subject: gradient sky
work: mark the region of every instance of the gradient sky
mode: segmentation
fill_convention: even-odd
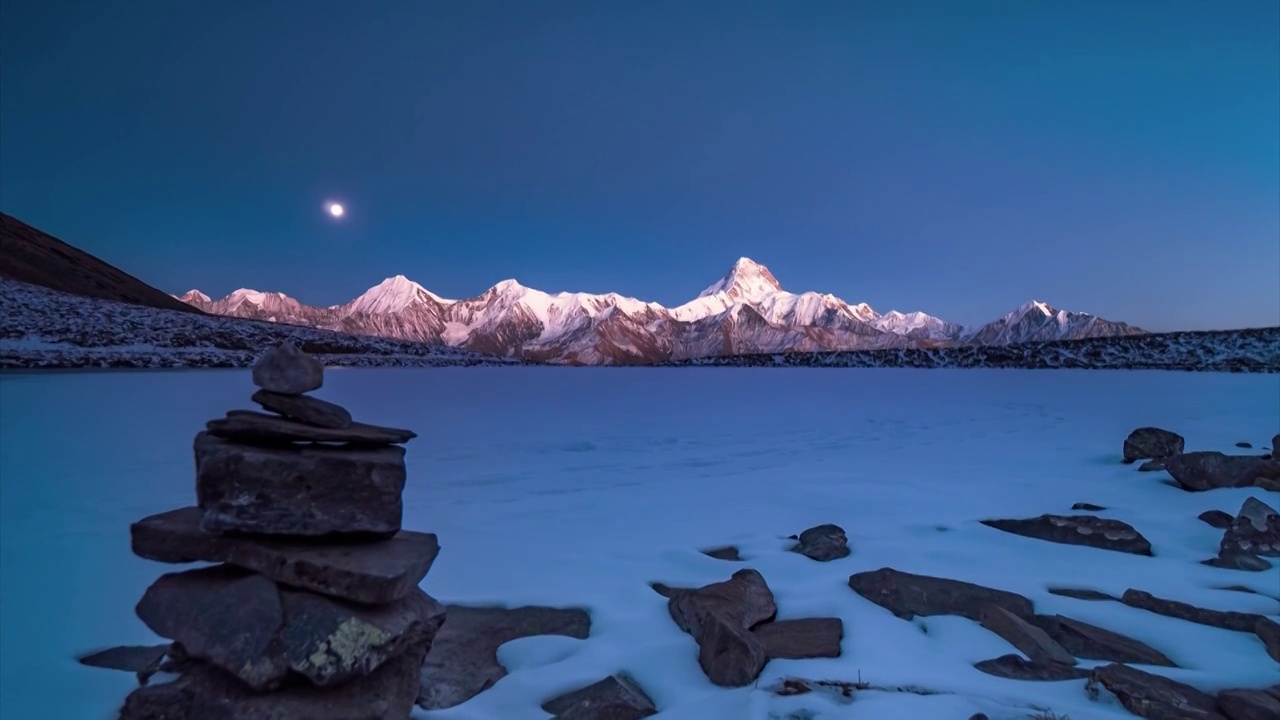
[[[1157,329],[1280,325],[1280,4],[1273,0],[1126,2],[1122,0],[749,2],[306,1],[228,2],[5,0],[0,5],[0,208],[171,292],[197,287],[216,297],[242,286],[283,291],[313,305],[343,302],[389,275],[403,273],[445,296],[472,296],[507,276],[543,290],[615,291],[670,305],[688,300],[745,254],[769,266],[787,289],[825,291],[884,310],[924,310],[963,324],[987,321],[1032,298]],[[349,217],[335,223],[322,212],[331,197],[347,203]]]

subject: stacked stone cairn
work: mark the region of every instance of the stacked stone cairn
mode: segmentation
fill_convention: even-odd
[[[197,505],[142,519],[131,527],[133,552],[144,558],[169,563],[207,562],[210,566],[162,575],[145,593],[135,610],[150,630],[172,642],[141,677],[144,685],[128,696],[120,715],[123,720],[383,720],[408,717],[419,692],[419,670],[445,617],[445,608],[418,588],[439,551],[435,535],[402,530],[402,492],[406,479],[404,443],[416,436],[413,432],[354,422],[346,409],[305,394],[322,386],[323,367],[318,360],[287,344],[266,351],[253,368],[254,402],[272,413],[237,410],[211,422],[194,438]],[[168,682],[146,682],[155,670],[178,675]]]

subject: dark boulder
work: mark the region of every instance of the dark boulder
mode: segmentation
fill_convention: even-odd
[[[541,705],[544,711],[553,715],[553,720],[638,720],[657,714],[657,709],[653,702],[632,678],[625,674],[616,674],[583,688],[558,696]]]
[[[1198,519],[1211,526],[1218,529],[1226,529],[1230,527],[1233,521],[1233,517],[1228,513],[1218,510],[1207,510],[1199,515]]]
[[[1184,437],[1170,431],[1153,427],[1145,427],[1134,430],[1126,439],[1123,446],[1123,460],[1128,464],[1140,459],[1156,459],[1177,455],[1183,452],[1185,444]]]
[[[1262,642],[1268,655],[1279,664],[1280,662],[1280,624],[1264,615],[1255,624],[1253,631]]]
[[[824,524],[803,531],[798,537],[799,543],[792,548],[793,552],[799,553],[816,561],[825,562],[846,557],[850,554],[846,532],[840,526],[832,524]]]
[[[1275,509],[1258,499],[1251,497],[1245,500],[1239,512],[1227,528],[1220,545],[1220,555],[1250,554],[1263,556],[1280,557],[1280,514]]]
[[[1099,512],[1107,509],[1103,506],[1097,505],[1092,503],[1084,502],[1077,502],[1072,505],[1071,509],[1078,511]]]
[[[265,409],[295,421],[322,428],[342,429],[350,427],[353,423],[351,413],[339,405],[312,397],[299,395],[286,395],[259,389],[250,399]]]
[[[1191,686],[1120,664],[1110,664],[1093,669],[1090,675],[1089,686],[1095,693],[1099,686],[1111,692],[1127,710],[1136,715],[1151,720],[1227,720],[1218,712],[1216,700],[1211,696]]]
[[[1038,615],[1032,618],[1031,622],[1042,629],[1074,657],[1121,663],[1133,663],[1159,666],[1176,667],[1175,663],[1162,653],[1148,645],[1133,638],[1061,615]]]
[[[868,600],[887,609],[899,618],[909,620],[917,616],[957,615],[978,621],[982,610],[988,604],[996,605],[1020,617],[1030,618],[1035,611],[1030,599],[1017,594],[957,580],[913,574],[887,568],[853,574],[848,581],[851,589]]]
[[[841,643],[844,633],[842,620],[838,618],[806,618],[768,622],[757,625],[752,631],[764,645],[767,656],[771,659],[835,658],[841,656]]]
[[[1009,654],[1000,657],[975,663],[973,667],[987,674],[1008,679],[1035,681],[1053,681],[1074,680],[1088,677],[1090,671],[1068,665],[1030,661],[1016,654]]]
[[[1076,659],[1042,629],[1015,615],[995,605],[988,605],[980,612],[980,623],[983,627],[1000,636],[1025,655],[1034,663],[1068,665],[1076,665]]]
[[[264,352],[256,361],[252,368],[252,383],[263,390],[288,395],[301,395],[321,387],[323,383],[323,365],[318,359],[301,351],[298,347],[288,341]]]
[[[1117,520],[1105,519],[1087,515],[1068,516],[1046,514],[1028,519],[983,520],[981,524],[1010,533],[1056,543],[1077,545],[1147,556],[1153,555],[1149,541],[1128,524]]]
[[[1188,603],[1156,597],[1147,592],[1133,589],[1127,589],[1120,600],[1127,605],[1159,614],[1205,625],[1243,632],[1253,632],[1258,620],[1264,616],[1254,613],[1247,613],[1232,611],[1220,611],[1201,608]]]
[[[713,548],[700,551],[706,555],[715,559],[730,561],[743,561],[738,548],[734,546],[722,546],[724,547]]]
[[[720,686],[737,687],[749,684],[758,677],[768,659],[764,643],[751,632],[752,627],[774,618],[777,610],[771,591],[758,570],[746,569],[734,573],[729,580],[710,584],[689,592],[677,592],[668,602],[668,611],[678,627],[693,636],[698,645],[700,666],[711,681]]]
[[[1264,690],[1244,689],[1228,689],[1218,693],[1217,700],[1222,712],[1231,720],[1275,720],[1280,717],[1280,698]]]
[[[1267,483],[1280,480],[1280,461],[1268,460],[1253,456],[1233,456],[1214,451],[1198,451],[1177,456],[1167,460],[1166,469],[1180,487],[1189,491],[1205,491],[1218,488],[1267,487]]]
[[[1109,594],[1094,590],[1059,587],[1050,587],[1046,589],[1050,594],[1082,600],[1093,601],[1118,601],[1118,598]]]

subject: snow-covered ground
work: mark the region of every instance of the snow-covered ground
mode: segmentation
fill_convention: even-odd
[[[1037,683],[987,677],[970,664],[1015,651],[1004,641],[963,617],[900,620],[848,589],[849,574],[882,567],[962,579],[1026,594],[1041,613],[1060,613],[1117,630],[1154,645],[1183,667],[1159,671],[1207,690],[1276,683],[1280,670],[1253,635],[1197,625],[1108,602],[1088,602],[1047,594],[1056,583],[1118,594],[1131,587],[1217,609],[1280,614],[1273,597],[1214,589],[1236,583],[1274,596],[1280,593],[1280,571],[1247,574],[1198,564],[1215,553],[1221,533],[1195,519],[1205,509],[1236,511],[1250,494],[1275,504],[1275,494],[1253,489],[1187,493],[1119,463],[1120,444],[1131,428],[1154,423],[1183,433],[1190,449],[1228,449],[1244,439],[1261,448],[1280,427],[1280,376],[1149,372],[941,370],[608,370],[516,367],[330,371],[319,395],[351,407],[358,419],[415,429],[421,436],[409,444],[405,526],[439,533],[443,552],[422,587],[445,602],[587,606],[594,620],[590,639],[527,638],[505,645],[500,655],[512,674],[466,705],[418,716],[436,719],[544,719],[538,703],[622,669],[634,675],[669,720],[766,720],[805,707],[821,720],[892,718],[961,720],[980,710],[994,720],[1024,718],[1037,706],[1079,719],[1132,717],[1119,707],[1088,699],[1083,682]],[[252,388],[245,370],[0,374],[0,718],[13,719],[105,720],[135,684],[131,675],[79,666],[75,655],[109,645],[159,642],[133,615],[134,605],[153,578],[172,569],[129,554],[128,524],[146,515],[193,502],[192,438],[204,421],[247,403]],[[721,580],[744,565],[711,559],[698,549],[735,543],[776,593],[780,619],[834,614],[845,621],[843,658],[770,662],[756,688],[712,687],[697,666],[695,642],[677,629],[649,581],[689,586]],[[1109,507],[1102,515],[1130,522],[1153,542],[1155,558],[1025,539],[980,525],[980,519],[1064,513],[1081,500]],[[939,694],[861,692],[846,706],[813,694],[780,698],[763,689],[785,675],[924,687]],[[829,521],[847,529],[853,554],[824,564],[787,551],[787,535]]]

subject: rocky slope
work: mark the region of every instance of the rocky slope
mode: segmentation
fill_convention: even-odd
[[[894,349],[963,345],[1000,345],[1022,342],[1141,334],[1143,330],[1083,313],[1061,311],[1034,301],[991,323],[970,330],[921,312],[880,314],[865,303],[852,304],[830,294],[787,292],[765,266],[741,257],[726,274],[691,301],[674,308],[613,294],[562,293],[549,294],[506,279],[474,298],[446,300],[403,276],[389,278],[347,304],[311,308],[283,294],[242,289],[216,301],[195,289],[177,298],[213,314],[293,323],[357,334],[442,344],[495,355],[574,364],[643,364],[704,357],[762,353]]]
[[[75,295],[12,280],[0,279],[0,368],[158,367],[248,367],[261,349],[289,341],[333,366],[420,366],[506,364],[514,362],[436,345],[380,338],[361,337],[307,327],[147,307]]]

